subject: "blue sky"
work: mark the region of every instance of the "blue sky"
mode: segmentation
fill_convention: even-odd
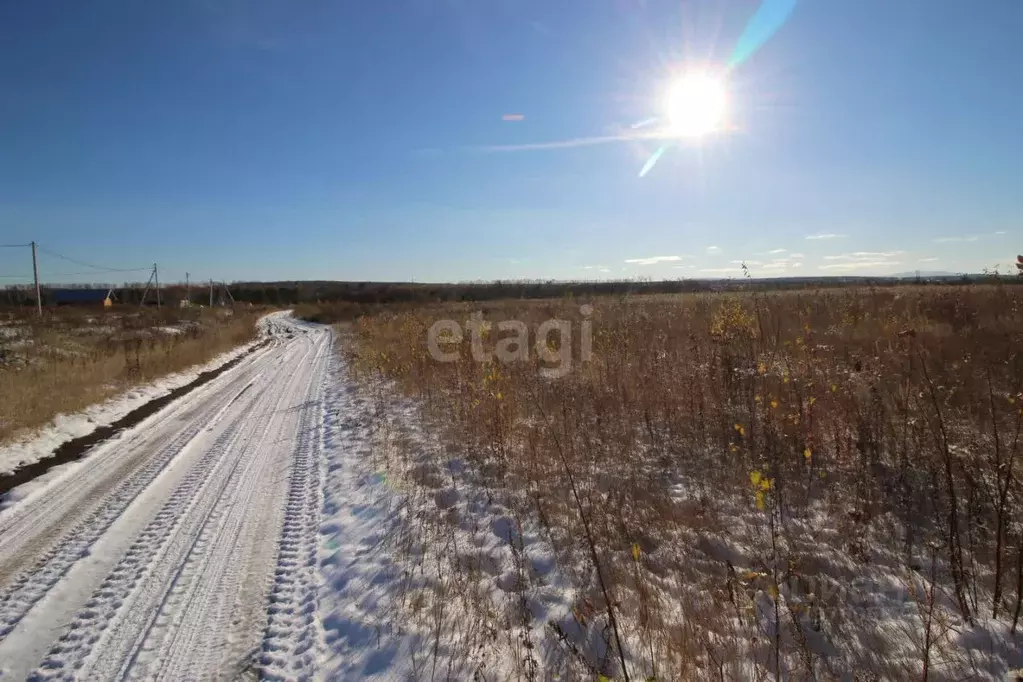
[[[735,261],[746,260],[755,275],[876,274],[917,270],[974,271],[1010,262],[1023,247],[1023,58],[1019,53],[1023,3],[1018,0],[807,0],[728,77],[730,131],[671,147],[647,177],[637,173],[660,142],[631,133],[630,124],[659,114],[674,72],[727,64],[760,3],[753,0],[385,0],[369,3],[269,0],[183,0],[164,2],[41,0],[0,4],[0,245],[36,240],[51,250],[91,264],[128,269],[159,261],[163,279],[296,279],[455,280],[509,278],[699,277],[738,274]],[[44,253],[39,262],[45,279],[119,281],[136,275],[98,272]],[[0,249],[0,285],[32,273],[26,250]]]

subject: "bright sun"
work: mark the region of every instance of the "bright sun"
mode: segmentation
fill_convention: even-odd
[[[692,73],[683,76],[673,84],[668,94],[666,106],[670,129],[673,134],[682,137],[701,137],[718,130],[723,121],[726,108],[726,92],[723,82],[705,73]]]

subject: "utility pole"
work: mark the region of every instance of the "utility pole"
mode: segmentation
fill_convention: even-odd
[[[33,269],[38,316],[42,317],[42,310],[41,297],[38,273],[36,249],[36,244],[33,240],[31,243],[33,264]]]
[[[211,309],[213,306],[213,281],[211,277],[209,284],[209,305]]]
[[[190,306],[190,291],[189,274],[190,273],[186,272],[186,306]]]
[[[158,270],[157,265],[155,262],[153,265],[153,274],[155,279],[155,283],[157,304],[158,310],[161,306],[161,295],[158,274]]]

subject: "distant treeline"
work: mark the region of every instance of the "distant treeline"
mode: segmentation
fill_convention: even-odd
[[[864,286],[932,284],[964,284],[1000,281],[1004,283],[1023,283],[1023,278],[972,276],[960,276],[915,278],[855,277],[820,277],[757,279],[701,280],[696,279],[649,281],[645,280],[577,281],[540,280],[444,283],[366,282],[323,281],[235,282],[227,285],[234,302],[264,305],[295,305],[305,303],[351,303],[368,305],[394,303],[468,302],[507,299],[533,299],[611,295],[688,293],[737,290],[773,290],[840,287],[852,285]],[[113,288],[116,304],[138,305],[142,300],[144,287],[140,285],[105,286],[91,285],[81,288]],[[6,287],[2,300],[9,305],[35,305],[35,294],[31,286]],[[161,299],[165,305],[176,305],[186,297],[186,287],[180,283],[161,288]],[[193,286],[189,294],[193,304],[208,304],[209,289]],[[52,303],[51,288],[42,289],[44,304]],[[214,292],[214,301],[220,303],[224,295],[218,284]],[[145,298],[147,303],[156,304],[155,292],[150,290]]]
[[[451,302],[456,301],[472,302],[505,299],[534,299],[612,295],[688,293],[755,289],[766,290],[926,283],[945,284],[979,283],[993,278],[959,276],[942,278],[874,278],[852,277],[700,280],[693,279],[653,281],[634,280],[600,281],[506,281],[451,283],[407,283],[318,281],[258,283],[238,282],[230,284],[230,291],[236,301],[258,304],[283,305],[341,302],[363,304]],[[1016,283],[1017,278],[1000,278],[1004,282]]]

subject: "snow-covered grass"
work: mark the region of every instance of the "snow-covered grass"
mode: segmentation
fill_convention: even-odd
[[[100,312],[65,309],[49,311],[42,320],[26,315],[7,322],[0,346],[0,444],[31,438],[33,431],[56,419],[51,431],[75,433],[80,430],[79,417],[67,418],[60,415],[74,414],[162,377],[205,362],[253,338],[258,313],[251,311],[235,316],[224,316],[215,311],[184,310],[142,311],[133,308]]]
[[[526,522],[494,498],[479,478],[427,425],[415,402],[400,397],[386,380],[356,385],[345,360],[338,359],[327,395],[325,483],[320,556],[323,583],[319,597],[324,655],[318,674],[324,679],[509,679],[535,676],[541,668],[571,670],[569,656],[574,644],[563,645],[547,634],[558,623],[579,643],[578,655],[601,635],[592,628],[580,628],[570,612],[575,591],[569,578],[558,570],[552,547],[536,523]],[[580,669],[596,670],[596,662]]]
[[[467,333],[456,363],[438,363],[428,354],[427,331],[436,318],[468,319],[469,306],[366,317],[354,324],[348,359],[374,400],[367,421],[382,444],[373,456],[404,504],[388,537],[402,543],[392,557],[407,585],[394,621],[427,638],[415,668],[420,677],[448,676],[447,659],[462,662],[450,675],[462,678],[482,665],[487,679],[595,675],[634,679],[991,679],[1023,664],[1019,617],[1023,537],[1020,443],[1023,360],[1013,339],[1022,333],[1019,294],[1006,287],[850,291],[591,301],[595,359],[554,382],[540,376],[540,362],[475,363]],[[576,304],[565,301],[492,304],[483,311],[488,320],[518,319],[534,330],[543,318],[580,319]]]
[[[150,383],[138,385],[105,401],[87,407],[79,412],[56,415],[49,424],[16,440],[0,447],[0,474],[6,473],[49,456],[63,443],[90,434],[98,428],[114,423],[135,409],[194,381],[201,373],[213,370],[247,352],[255,342],[250,342],[214,357],[211,361],[160,378]]]

